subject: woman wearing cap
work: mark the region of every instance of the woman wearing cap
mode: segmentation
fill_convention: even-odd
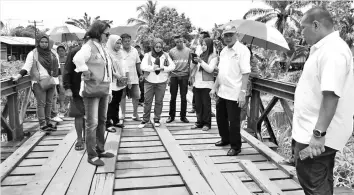
[[[193,71],[191,77],[193,77],[192,81],[193,89],[193,93],[195,97],[196,107],[197,121],[194,126],[190,127],[193,129],[202,128],[203,131],[208,131],[211,127],[211,99],[209,94],[214,84],[214,79],[213,72],[216,66],[217,66],[218,60],[217,56],[214,52],[213,48],[213,40],[209,38],[206,38],[201,41],[201,45],[202,53],[199,58],[195,56],[195,61],[199,62],[196,67],[196,71]]]
[[[50,123],[51,115],[52,103],[55,87],[54,89],[55,84],[47,89],[43,89],[40,84],[40,82],[49,77],[57,78],[59,73],[59,65],[57,56],[51,52],[50,41],[48,36],[42,36],[38,41],[35,49],[30,52],[27,56],[25,64],[19,74],[12,78],[15,82],[20,78],[29,73],[32,81],[32,89],[35,97],[37,101],[37,115],[40,125],[40,129],[46,131],[50,131],[54,130],[52,124]]]
[[[109,128],[112,126],[123,128],[123,125],[119,123],[119,103],[120,103],[124,88],[128,85],[126,81],[129,75],[128,68],[124,66],[124,63],[122,63],[122,56],[120,52],[122,41],[121,37],[117,35],[110,35],[106,45],[108,52],[111,57],[113,62],[112,65],[112,75],[113,75],[111,87],[112,91],[112,100],[109,105],[108,108],[106,125],[107,131],[112,132],[117,131],[113,128]]]
[[[152,102],[155,95],[155,99],[154,120],[155,126],[159,126],[161,122],[159,122],[162,111],[164,94],[165,94],[168,77],[170,72],[176,68],[174,63],[167,53],[163,52],[163,42],[160,38],[155,38],[153,42],[151,52],[146,53],[141,64],[141,68],[144,72],[145,81],[144,84],[144,99],[144,112],[143,119],[138,128],[143,128],[148,121],[149,123],[151,110]]]

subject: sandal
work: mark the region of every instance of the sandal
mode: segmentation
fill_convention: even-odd
[[[116,129],[111,127],[110,128],[106,128],[106,131],[113,133],[117,132],[116,131]]]
[[[75,145],[75,150],[78,151],[84,150],[83,142],[84,143],[82,140],[81,142],[77,141],[77,143]]]

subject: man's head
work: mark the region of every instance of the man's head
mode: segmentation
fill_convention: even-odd
[[[138,44],[137,46],[136,44],[135,49],[137,49],[138,53],[141,54],[141,48]]]
[[[202,39],[206,38],[210,38],[210,34],[206,31],[202,31],[200,34],[199,38],[202,40]]]
[[[223,31],[222,36],[225,44],[230,48],[236,43],[237,38],[238,34],[236,29],[235,26],[226,26]]]
[[[126,34],[122,34],[121,37],[122,41],[123,49],[128,50],[130,49],[131,45],[131,37],[130,35],[125,33]]]
[[[184,44],[183,37],[179,35],[175,35],[177,36],[174,36],[174,41],[176,45],[176,47],[178,50],[182,50],[184,48]]]
[[[314,7],[305,13],[301,21],[301,27],[302,31],[301,32],[305,40],[308,44],[313,45],[317,43],[320,40],[335,30],[332,28],[334,27],[334,23],[332,18],[329,12],[323,8],[319,7]]]
[[[60,57],[64,57],[66,52],[66,50],[64,46],[62,45],[61,45],[57,47],[57,52]]]

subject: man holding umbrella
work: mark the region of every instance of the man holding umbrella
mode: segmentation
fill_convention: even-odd
[[[223,30],[222,34],[224,42],[227,46],[220,52],[219,72],[214,87],[209,94],[213,98],[218,97],[216,108],[216,115],[217,123],[221,140],[215,143],[216,146],[224,146],[230,144],[231,148],[226,155],[230,156],[234,156],[240,153],[242,144],[240,130],[240,116],[241,108],[245,102],[246,91],[249,74],[251,72],[250,63],[250,52],[248,48],[238,41],[238,34],[235,26],[226,26]]]

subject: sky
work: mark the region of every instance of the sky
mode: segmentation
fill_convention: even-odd
[[[53,0],[41,0],[37,1],[29,0],[0,0],[0,19],[11,27],[15,27],[20,25],[25,26],[29,25],[28,21],[31,20],[43,21],[42,26],[37,27],[41,29],[54,27],[64,25],[68,18],[82,18],[85,12],[90,16],[94,17],[99,16],[103,19],[113,20],[113,27],[126,25],[129,18],[136,18],[138,14],[136,7],[146,3],[146,1],[130,0],[131,1],[117,0],[100,1],[96,0],[74,0],[70,1],[66,0],[57,1]],[[216,22],[218,24],[223,24],[231,20],[242,19],[243,15],[251,8],[262,8],[267,7],[264,3],[259,0],[229,0],[225,1],[209,0],[182,0],[178,1],[166,0],[158,0],[158,9],[164,6],[173,7],[180,13],[184,12],[186,16],[190,18],[192,23],[196,28],[200,27],[204,30],[211,30]]]

